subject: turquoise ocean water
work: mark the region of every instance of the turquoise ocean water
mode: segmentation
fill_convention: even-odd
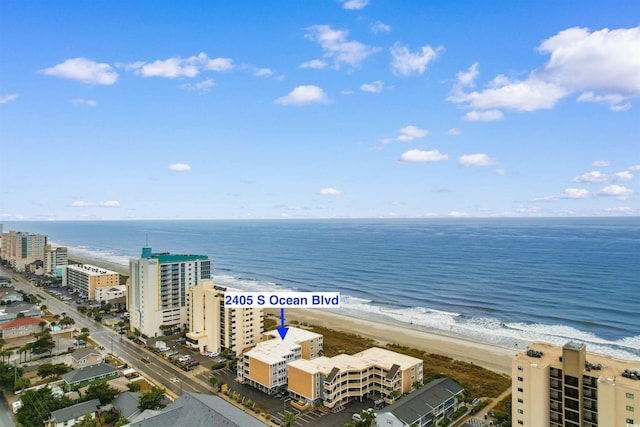
[[[249,290],[341,291],[341,312],[354,316],[402,323],[409,327],[424,328],[508,347],[522,348],[528,341],[539,340],[560,344],[570,340],[585,342],[589,350],[640,361],[640,218],[552,218],[546,219],[437,219],[385,220],[101,221],[65,222],[6,222],[3,229],[48,234],[51,244],[69,247],[70,253],[127,265],[129,257],[138,257],[147,240],[154,251],[209,255],[214,261],[214,280],[219,284]]]

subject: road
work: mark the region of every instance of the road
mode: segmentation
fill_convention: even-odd
[[[37,296],[43,300],[52,313],[60,313],[65,312],[76,321],[74,326],[79,329],[88,328],[92,339],[126,363],[156,384],[165,388],[174,396],[179,396],[184,392],[211,393],[211,387],[188,372],[185,372],[158,356],[145,350],[114,330],[78,312],[75,306],[67,304],[48,294],[41,288],[35,286],[18,274],[0,267],[0,275],[17,278],[18,282],[13,282],[15,288]],[[142,363],[142,357],[149,357],[149,363]]]

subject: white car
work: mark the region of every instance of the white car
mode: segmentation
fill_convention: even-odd
[[[179,362],[183,363],[190,360],[192,358],[188,355],[183,355],[185,356],[181,356],[178,360]]]
[[[211,358],[219,356],[219,353],[215,352],[207,352],[206,355],[207,357]]]

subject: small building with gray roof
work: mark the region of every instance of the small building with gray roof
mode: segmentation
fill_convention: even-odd
[[[427,384],[378,412],[376,418],[376,425],[387,427],[403,427],[410,426],[427,427],[436,426],[440,420],[451,415],[458,407],[464,389],[450,378],[440,378]]]
[[[92,418],[96,418],[95,417],[101,402],[97,399],[92,399],[92,400],[84,402],[51,412],[50,417],[50,422],[46,425],[51,426],[60,427],[73,426],[81,419],[88,415]]]
[[[65,382],[65,386],[67,390],[76,389],[98,381],[106,381],[114,378],[118,376],[118,369],[111,365],[104,363],[102,363],[71,371],[61,375],[62,378]]]

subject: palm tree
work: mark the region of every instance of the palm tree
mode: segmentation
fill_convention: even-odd
[[[296,422],[296,417],[294,413],[290,412],[286,412],[283,419],[284,423],[284,424],[286,427],[290,427],[292,424]]]

